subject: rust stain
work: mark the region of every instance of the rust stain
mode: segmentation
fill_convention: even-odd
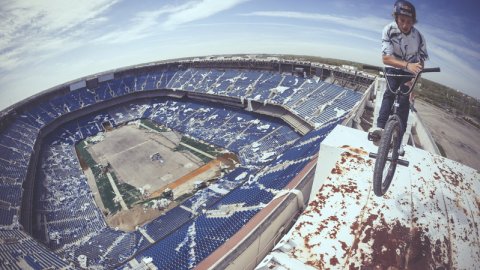
[[[330,185],[333,192],[335,193],[342,192],[341,194],[350,193],[357,193],[357,187],[355,183],[353,182],[348,183],[350,184],[343,184],[335,186],[334,185]]]
[[[354,151],[354,153],[347,151],[343,152],[340,159],[335,165],[335,167],[331,169],[331,174],[342,175],[344,171],[349,171],[352,169],[349,167],[341,166],[347,162],[355,164],[364,164],[366,163],[370,165],[374,163],[369,159],[368,161],[363,157],[359,154],[357,152],[364,154],[362,151]],[[346,147],[350,147],[348,146],[343,146]]]
[[[331,171],[332,174],[338,174],[338,175],[342,174],[342,171],[338,165],[338,163]]]
[[[341,245],[342,251],[343,249],[346,253],[348,250],[348,245],[343,241],[339,240],[339,241]]]
[[[360,148],[358,148],[346,145],[344,145],[340,148],[345,149],[346,149],[352,152],[362,155],[368,155],[368,152],[363,149],[362,147]]]
[[[295,247],[293,247],[290,253],[293,258],[297,259],[299,257],[295,254],[297,253],[297,248]]]
[[[317,260],[310,260],[306,262],[306,264],[314,267],[318,269],[325,269],[324,260],[324,255],[322,254],[320,254],[320,258]]]
[[[329,220],[338,222],[338,217],[336,216],[331,216],[330,215]]]
[[[352,252],[360,254],[361,261],[360,264],[369,269],[432,269],[450,269],[450,265],[443,263],[451,259],[445,260],[446,252],[449,246],[448,238],[443,241],[436,241],[436,243],[431,243],[429,238],[422,228],[414,226],[411,229],[403,225],[398,221],[388,224],[382,216],[374,215],[370,215],[367,219],[361,226],[357,223],[351,224],[352,233],[357,233],[360,229],[362,232],[361,237],[354,240],[352,247]],[[371,251],[369,251],[371,258],[364,256],[365,251],[358,248],[358,244],[361,240],[362,243],[370,243],[371,247]],[[373,221],[379,219],[381,225],[377,226],[373,226]],[[350,264],[350,269],[355,269],[354,264]]]
[[[362,163],[366,160],[360,154],[356,153],[355,154],[351,152],[347,151],[346,151],[341,154],[342,165],[347,159],[348,158],[353,159],[350,161],[356,161],[360,163]]]
[[[325,229],[330,228],[327,234],[330,239],[338,239],[337,235],[341,226],[344,226],[337,215],[331,215],[324,220],[313,224],[316,226],[315,231],[307,233],[304,229],[308,223],[311,227],[312,223],[307,221],[300,221],[295,227],[295,234],[302,238],[305,250],[301,250],[295,249],[295,251],[291,251],[292,256],[297,257],[304,252],[307,254],[318,256],[314,249],[321,243],[318,243],[318,238]],[[346,183],[335,185],[330,183],[324,184],[316,195],[316,200],[311,201],[308,206],[307,210],[304,211],[304,215],[320,215],[325,207],[325,203],[332,194],[339,194],[343,195],[350,193],[358,193],[358,188],[356,182],[352,178]],[[325,259],[316,260],[317,258],[314,260],[310,260],[306,263],[314,267],[321,269],[327,266],[330,259]],[[350,248],[344,241],[341,245],[344,250],[346,251]],[[334,258],[330,263],[330,265],[339,264],[338,258]],[[343,216],[348,211],[345,204],[342,204],[341,208],[345,209]]]
[[[323,224],[319,224],[314,234],[319,235],[320,235],[321,231],[327,227],[327,226]]]
[[[312,249],[314,245],[310,245],[310,241],[312,237],[312,236],[313,235],[309,234],[305,236],[304,239],[304,244],[306,248],[310,250],[311,249]],[[311,253],[310,251],[309,253]]]
[[[331,239],[335,239],[337,238],[337,234],[340,228],[340,222],[339,224],[338,219],[335,220],[337,220],[336,224],[332,230],[330,231],[329,236]],[[327,221],[324,221],[324,223],[328,223],[328,219]]]
[[[349,265],[349,269],[352,270],[358,270],[359,268],[357,266],[356,267],[354,263],[352,263]]]
[[[479,209],[480,211],[480,197],[478,196],[476,196],[475,199],[475,201],[477,205],[477,209]]]
[[[440,169],[440,171],[445,180],[451,184],[457,187],[461,187],[461,185],[459,185],[465,181],[461,175],[454,172],[452,170],[448,171],[444,169]]]
[[[468,217],[469,216],[469,212],[467,210],[463,205],[461,200],[459,199],[461,198],[456,197],[455,200],[455,204],[457,208],[458,209],[462,210],[465,215],[466,216]]]
[[[303,213],[307,214],[311,213],[313,211],[318,214],[320,214],[320,209],[322,209],[325,202],[326,197],[322,195],[323,196],[319,196],[317,195],[318,200],[314,200],[311,202],[309,204],[311,210],[305,210],[305,212]]]
[[[301,228],[306,225],[313,225],[313,223],[309,221],[303,221],[305,222],[301,222],[294,228],[298,231],[300,231]]]
[[[364,223],[360,224],[357,221],[353,223],[350,227],[351,229],[352,235],[357,235],[361,232],[365,230],[367,226],[371,227],[373,223],[373,221],[377,219],[378,217],[378,215],[372,214],[370,215],[369,215],[367,219]],[[352,245],[352,250],[357,250],[360,239],[359,237],[356,237],[353,242]]]
[[[330,261],[330,265],[335,266],[338,264],[339,264],[339,261],[338,260],[335,256],[331,258]]]
[[[421,168],[419,166],[415,165],[414,164],[414,168],[415,168],[417,172],[421,172]]]

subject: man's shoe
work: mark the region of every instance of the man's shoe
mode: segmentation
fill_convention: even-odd
[[[378,146],[380,141],[383,134],[383,129],[378,127],[371,127],[368,133],[368,140],[372,141],[374,144],[374,145]]]

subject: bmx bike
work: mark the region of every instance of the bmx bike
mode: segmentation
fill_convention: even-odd
[[[402,95],[409,95],[414,88],[417,81],[421,73],[432,72],[440,72],[440,68],[426,68],[417,74],[389,74],[382,68],[371,66],[364,66],[365,69],[371,69],[379,71],[383,71],[387,84],[387,89],[384,91],[391,91],[395,96],[390,115],[387,121],[382,135],[381,136],[377,153],[369,152],[369,157],[376,159],[374,168],[373,179],[373,189],[376,196],[382,196],[387,192],[395,173],[397,165],[409,166],[409,161],[399,158],[400,154],[399,151],[403,135],[403,126],[397,111],[399,106],[399,100]],[[401,85],[395,90],[391,89],[388,83],[388,76],[411,78],[414,79],[407,92],[401,91]],[[370,132],[367,137],[371,141],[380,139]]]

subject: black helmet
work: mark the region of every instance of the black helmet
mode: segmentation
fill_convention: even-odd
[[[416,14],[415,7],[409,1],[403,0],[399,0],[395,2],[394,7],[393,14],[395,17],[399,15],[404,15],[410,17],[415,21],[416,21]]]

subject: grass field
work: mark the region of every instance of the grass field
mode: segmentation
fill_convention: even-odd
[[[113,214],[119,211],[120,207],[118,203],[114,202],[115,194],[105,172],[106,172],[93,158],[87,149],[87,145],[84,141],[76,145],[78,157],[85,162],[87,166],[91,169],[95,179],[98,189],[100,195],[103,203],[110,213]],[[133,186],[126,183],[120,183],[115,173],[110,171],[111,174],[124,200],[129,207],[141,200],[141,195],[137,188]]]
[[[112,201],[115,195],[106,175],[102,173],[101,169],[97,165],[97,164],[85,148],[86,146],[85,142],[82,142],[76,145],[77,154],[80,160],[90,168],[95,177],[95,179],[98,189],[100,195],[103,203],[110,213],[114,213],[118,211],[120,207]]]
[[[215,157],[216,156],[220,154],[220,150],[219,149],[209,145],[185,136],[182,136],[181,142],[185,144],[189,145],[210,155]],[[196,155],[199,158],[205,163],[206,163],[212,160],[211,158],[207,157],[206,156],[192,150],[192,154]],[[174,150],[175,151],[191,151],[190,149],[182,145],[178,145]]]

